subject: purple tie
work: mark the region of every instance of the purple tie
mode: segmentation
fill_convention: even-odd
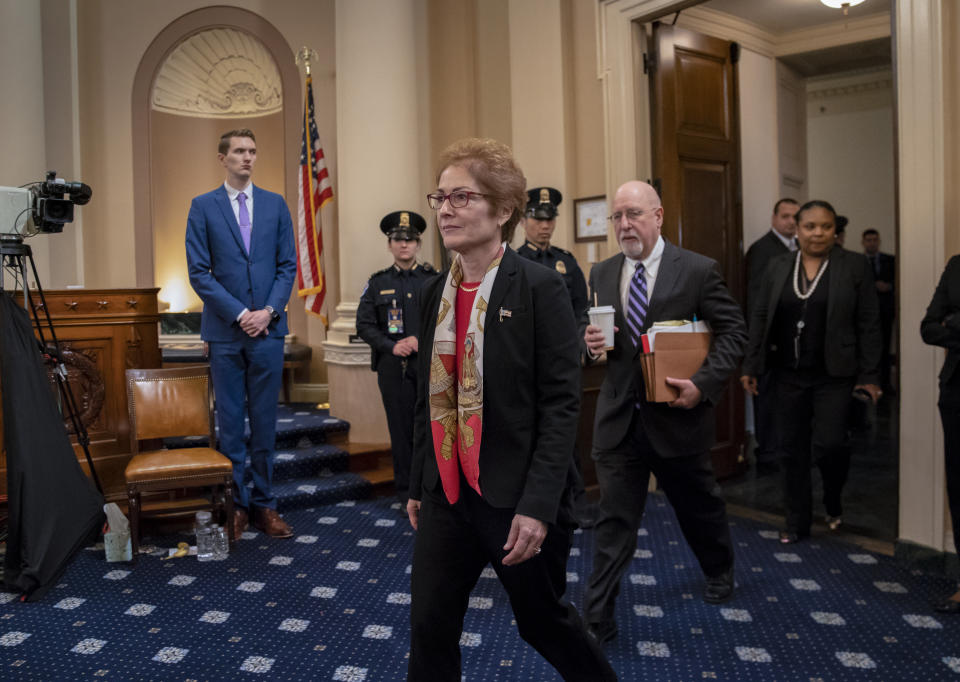
[[[627,320],[630,337],[635,347],[639,347],[648,305],[647,287],[644,275],[644,268],[642,263],[637,263],[635,273],[631,280],[628,294],[627,309]]]
[[[240,192],[237,197],[239,205],[239,209],[238,214],[239,218],[238,222],[245,249],[249,255],[250,247],[252,226],[248,210],[246,204],[246,196],[244,192]]]

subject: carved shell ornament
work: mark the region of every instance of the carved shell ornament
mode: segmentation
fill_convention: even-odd
[[[282,86],[279,72],[272,56],[264,45],[251,34],[232,28],[209,29],[193,35],[179,44],[167,57],[158,72],[151,95],[151,107],[156,111],[178,115],[211,118],[232,118],[273,114],[282,110]]]

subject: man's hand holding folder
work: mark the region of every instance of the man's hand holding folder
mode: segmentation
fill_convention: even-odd
[[[647,401],[653,402],[665,402],[671,407],[689,409],[697,405],[702,398],[702,393],[690,379],[702,365],[709,351],[712,336],[706,322],[692,321],[656,322],[642,338],[643,350],[641,360]]]

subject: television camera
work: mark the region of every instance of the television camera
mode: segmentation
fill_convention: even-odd
[[[20,187],[0,187],[0,235],[5,239],[13,238],[17,240],[40,233],[61,233],[64,225],[74,220],[74,205],[83,205],[89,202],[93,190],[86,184],[79,182],[68,182],[56,177],[56,171],[48,171],[45,181],[37,182]]]

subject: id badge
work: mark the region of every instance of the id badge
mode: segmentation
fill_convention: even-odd
[[[392,302],[392,306],[388,310],[388,318],[387,325],[388,333],[395,334],[403,334],[404,332],[403,316],[402,309],[396,306],[396,302],[395,298]]]

